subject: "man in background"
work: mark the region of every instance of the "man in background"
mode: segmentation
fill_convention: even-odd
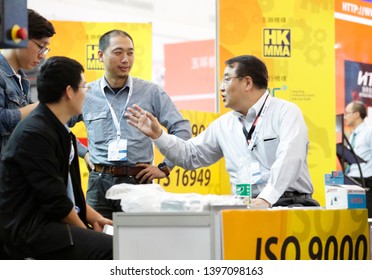
[[[344,117],[346,125],[351,128],[350,140],[349,141],[356,155],[363,159],[366,162],[359,163],[362,173],[361,175],[358,166],[356,163],[350,165],[347,171],[346,175],[352,178],[362,184],[362,178],[363,176],[366,195],[366,201],[368,212],[368,217],[372,218],[372,143],[372,126],[366,123],[365,119],[367,116],[367,110],[365,104],[360,101],[354,101],[346,105],[345,110]]]

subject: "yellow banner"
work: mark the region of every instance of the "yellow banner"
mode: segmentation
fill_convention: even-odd
[[[315,191],[314,196],[321,204],[325,205],[324,174],[336,169],[335,134],[335,66],[334,43],[335,34],[334,29],[334,8],[333,1],[325,1],[311,0],[307,1],[297,0],[270,1],[260,0],[250,1],[240,0],[219,0],[219,53],[220,77],[222,77],[224,69],[224,62],[231,57],[246,54],[251,54],[263,59],[269,70],[269,85],[272,95],[294,102],[301,108],[309,130],[309,137],[310,141],[308,163]],[[220,112],[228,111],[221,104]]]
[[[133,39],[136,53],[135,62],[131,71],[131,75],[142,78],[146,80],[151,80],[152,72],[152,27],[151,23],[129,23],[107,22],[80,22],[58,21],[52,21],[56,31],[56,35],[51,38],[51,51],[48,56],[64,55],[77,60],[84,66],[85,70],[84,74],[88,83],[102,77],[104,72],[103,63],[98,61],[98,46],[99,38],[105,33],[113,29],[119,29],[128,32]]]
[[[128,32],[133,39],[136,53],[134,65],[131,71],[131,75],[147,80],[151,80],[152,72],[152,27],[151,23],[129,23],[107,22],[79,22],[57,21],[52,21],[56,31],[56,35],[51,38],[51,52],[48,53],[48,56],[65,56],[78,60],[84,67],[85,71],[84,75],[87,82],[91,82],[103,76],[104,72],[103,63],[98,61],[98,46],[99,38],[105,33],[113,29],[119,29]],[[87,145],[87,134],[84,124],[80,121],[72,130],[79,140]],[[82,186],[85,193],[88,179],[89,174],[85,164],[84,160],[80,158],[80,165],[82,181]]]
[[[231,187],[229,181],[229,177],[226,170],[224,158],[208,167],[199,168],[195,170],[185,170],[179,167],[175,167],[172,171],[170,176],[166,178],[155,181],[163,186],[166,191],[178,193],[186,193],[215,194],[231,194]],[[192,132],[192,137],[196,136],[206,129],[207,126],[219,116],[219,114],[215,113],[182,110],[181,112],[184,118],[190,121]],[[156,164],[160,163],[164,158],[157,149],[155,152],[155,160]]]
[[[328,210],[320,209],[314,210],[304,209],[289,209],[282,210],[276,209],[268,210],[225,210],[221,212],[222,218],[223,258],[231,260],[293,260],[297,259],[306,260],[339,260],[346,259],[362,260],[370,259],[370,241],[367,210],[363,209],[349,210]]]

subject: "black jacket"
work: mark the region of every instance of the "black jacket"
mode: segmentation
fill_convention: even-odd
[[[68,170],[70,170],[76,205],[80,208],[80,217],[86,225],[86,207],[84,195],[82,191],[76,144],[76,139],[45,105],[41,104],[27,117],[21,121],[13,132],[2,156],[0,166],[0,233],[4,241],[6,251],[11,255],[21,257],[30,257],[68,246],[72,245],[73,241],[67,224],[60,222],[73,208],[73,204],[67,195]],[[75,148],[75,155],[70,166],[69,159],[72,141]]]

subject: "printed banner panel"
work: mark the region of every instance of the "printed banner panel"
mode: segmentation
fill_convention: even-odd
[[[333,1],[324,1],[312,0],[306,1],[296,0],[270,1],[258,0],[254,1],[234,0],[219,0],[219,74],[221,78],[224,70],[224,62],[231,57],[246,54],[251,54],[263,59],[269,70],[269,85],[272,95],[296,103],[301,109],[308,127],[310,144],[309,149],[308,163],[315,191],[314,196],[321,204],[325,204],[325,195],[323,175],[335,169],[336,155],[335,144],[335,93],[334,20],[334,8]],[[220,112],[227,112],[220,100]]]
[[[363,95],[370,93],[371,83],[371,70],[368,65],[372,65],[372,47],[369,42],[372,35],[372,4],[365,1],[351,0],[346,1],[340,0],[335,0],[335,35],[336,40],[335,45],[336,67],[336,114],[344,114],[345,105],[356,97],[356,92],[359,87],[365,87]],[[358,67],[362,72],[355,78],[355,73],[351,76],[350,71],[357,71]],[[365,95],[361,101],[367,101],[368,107],[372,107]]]
[[[180,167],[175,167],[168,178],[164,178],[159,180],[154,180],[158,183],[163,186],[166,191],[177,193],[188,193],[211,194],[231,194],[232,189],[229,181],[229,177],[226,170],[224,158],[211,166],[195,169],[197,170],[186,170]],[[184,118],[189,120],[190,122],[192,133],[192,137],[196,136],[206,129],[207,126],[219,116],[219,114],[215,113],[181,110],[181,112]],[[162,162],[164,158],[155,147],[155,160],[156,164]]]
[[[225,210],[221,211],[222,219],[223,253],[223,258],[230,260],[350,260],[370,260],[370,236],[368,222],[368,214],[366,209],[345,210],[305,209],[271,209],[269,210]]]
[[[216,62],[215,53],[215,40],[205,40],[203,41],[195,41],[179,43],[169,44],[164,45],[164,50],[165,56],[164,89],[172,98],[178,108],[184,110],[192,110],[208,112],[216,112],[215,74],[215,66]]]
[[[345,78],[345,103],[347,104],[352,101],[358,100],[363,102],[369,110],[369,113],[372,108],[372,64],[362,63],[352,61],[344,60]]]

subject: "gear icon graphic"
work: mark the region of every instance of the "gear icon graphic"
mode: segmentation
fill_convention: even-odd
[[[319,29],[314,32],[314,37],[317,43],[323,43],[326,39],[326,33],[323,29]]]
[[[305,50],[304,54],[308,63],[314,65],[312,66],[316,66],[322,63],[326,55],[322,47],[316,44],[311,44],[313,45],[309,45],[307,49]]]
[[[306,25],[305,19],[296,20],[292,19],[288,23],[285,27],[291,28],[291,33],[295,35],[293,36],[292,37],[292,42],[296,47],[297,49],[304,50],[308,45],[311,41],[311,37],[312,29],[307,23]]]

